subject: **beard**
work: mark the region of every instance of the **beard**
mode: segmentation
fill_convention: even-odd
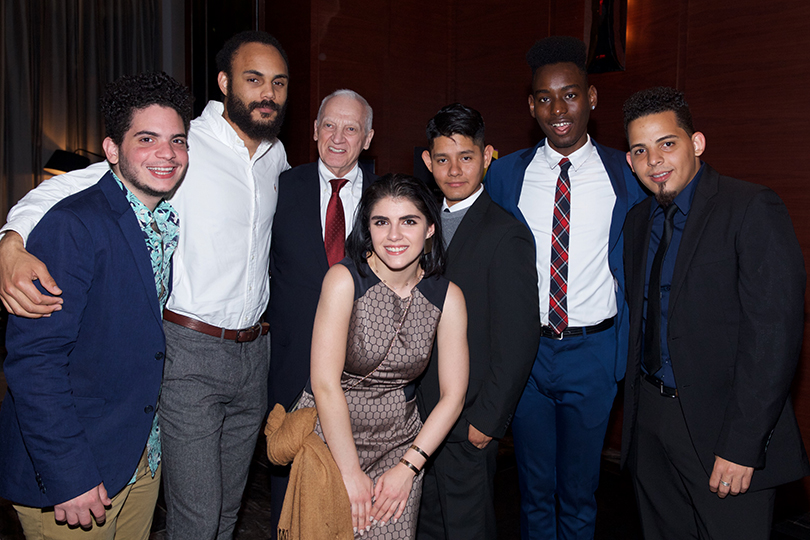
[[[225,96],[225,106],[229,119],[248,137],[253,140],[264,140],[271,141],[278,136],[283,122],[286,110],[286,104],[280,105],[270,100],[252,102],[247,104],[238,96],[233,91]],[[273,121],[255,121],[250,114],[257,108],[270,108],[277,113]]]
[[[679,193],[672,191],[666,191],[666,183],[660,185],[658,191],[654,193],[654,196],[659,205],[663,208],[667,208],[675,199]]]
[[[130,163],[126,157],[121,155],[118,162],[119,171],[122,177],[140,191],[151,197],[159,197],[163,199],[169,199],[171,197],[182,182],[189,168],[185,167],[180,177],[174,186],[168,190],[157,190],[141,181],[138,175],[138,168]]]

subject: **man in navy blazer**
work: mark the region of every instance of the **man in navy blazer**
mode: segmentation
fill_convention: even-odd
[[[27,249],[46,264],[62,289],[63,307],[48,317],[31,319],[11,315],[8,325],[4,371],[10,388],[0,411],[0,496],[14,501],[26,538],[63,538],[76,532],[67,526],[81,525],[84,538],[108,538],[110,531],[125,539],[147,539],[159,486],[159,426],[155,419],[165,351],[161,311],[170,291],[170,257],[177,244],[178,220],[171,205],[163,199],[171,194],[185,175],[188,163],[186,138],[191,114],[191,96],[187,89],[163,73],[124,77],[109,85],[102,103],[108,136],[102,144],[111,169],[95,185],[58,203],[44,216],[29,237]]]
[[[536,43],[526,56],[534,77],[528,108],[547,137],[533,148],[513,153],[493,163],[484,182],[493,200],[526,224],[535,235],[542,340],[530,375],[512,422],[521,493],[521,533],[523,539],[593,538],[597,505],[593,496],[598,484],[602,446],[618,382],[623,377],[626,361],[628,324],[622,263],[622,229],[627,212],[644,194],[626,166],[622,153],[596,144],[587,134],[588,115],[597,105],[597,90],[587,82],[585,45],[573,37],[550,37]]]
[[[363,191],[379,177],[358,163],[360,153],[369,146],[374,134],[372,127],[373,111],[364,98],[355,92],[343,89],[324,97],[314,124],[314,140],[318,142],[319,161],[298,166],[281,174],[279,178],[279,197],[273,224],[270,264],[271,270],[269,316],[271,343],[271,360],[268,388],[270,408],[277,402],[289,408],[303,389],[309,378],[312,330],[323,279],[330,266],[325,245],[325,234],[328,205],[332,197],[332,180],[344,179],[349,180],[339,188],[333,204],[339,202],[343,211],[344,241],[351,229],[354,213]],[[286,489],[286,475],[282,468],[272,478],[272,505],[274,522],[277,522]]]

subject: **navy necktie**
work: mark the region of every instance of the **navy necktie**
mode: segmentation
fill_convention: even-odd
[[[649,374],[653,375],[660,370],[662,364],[661,353],[661,336],[660,332],[661,320],[661,277],[662,263],[672,238],[673,228],[673,217],[678,208],[676,204],[672,203],[665,209],[665,218],[662,236],[652,264],[648,289],[648,296],[646,325],[644,339],[644,364]]]

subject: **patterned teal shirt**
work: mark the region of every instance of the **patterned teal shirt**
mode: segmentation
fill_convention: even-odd
[[[142,231],[150,257],[152,266],[160,309],[162,311],[168,297],[171,271],[171,257],[178,244],[179,230],[179,219],[171,204],[164,200],[157,205],[154,211],[150,211],[132,192],[128,190],[114,172],[113,177],[124,192],[137,218]],[[154,478],[161,459],[160,430],[158,412],[156,412],[147,444],[147,453],[150,471]],[[130,483],[131,485],[137,480],[137,469]]]

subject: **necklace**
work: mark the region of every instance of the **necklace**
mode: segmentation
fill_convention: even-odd
[[[381,276],[377,270],[376,266],[376,262],[373,258],[369,261],[369,265],[380,280],[389,288],[396,292],[400,290],[408,287],[410,283],[410,279],[402,285],[398,287],[394,286],[388,282]],[[414,286],[419,283],[424,275],[424,270],[420,268],[419,274],[416,276],[416,280]],[[372,267],[372,262],[374,263]]]

